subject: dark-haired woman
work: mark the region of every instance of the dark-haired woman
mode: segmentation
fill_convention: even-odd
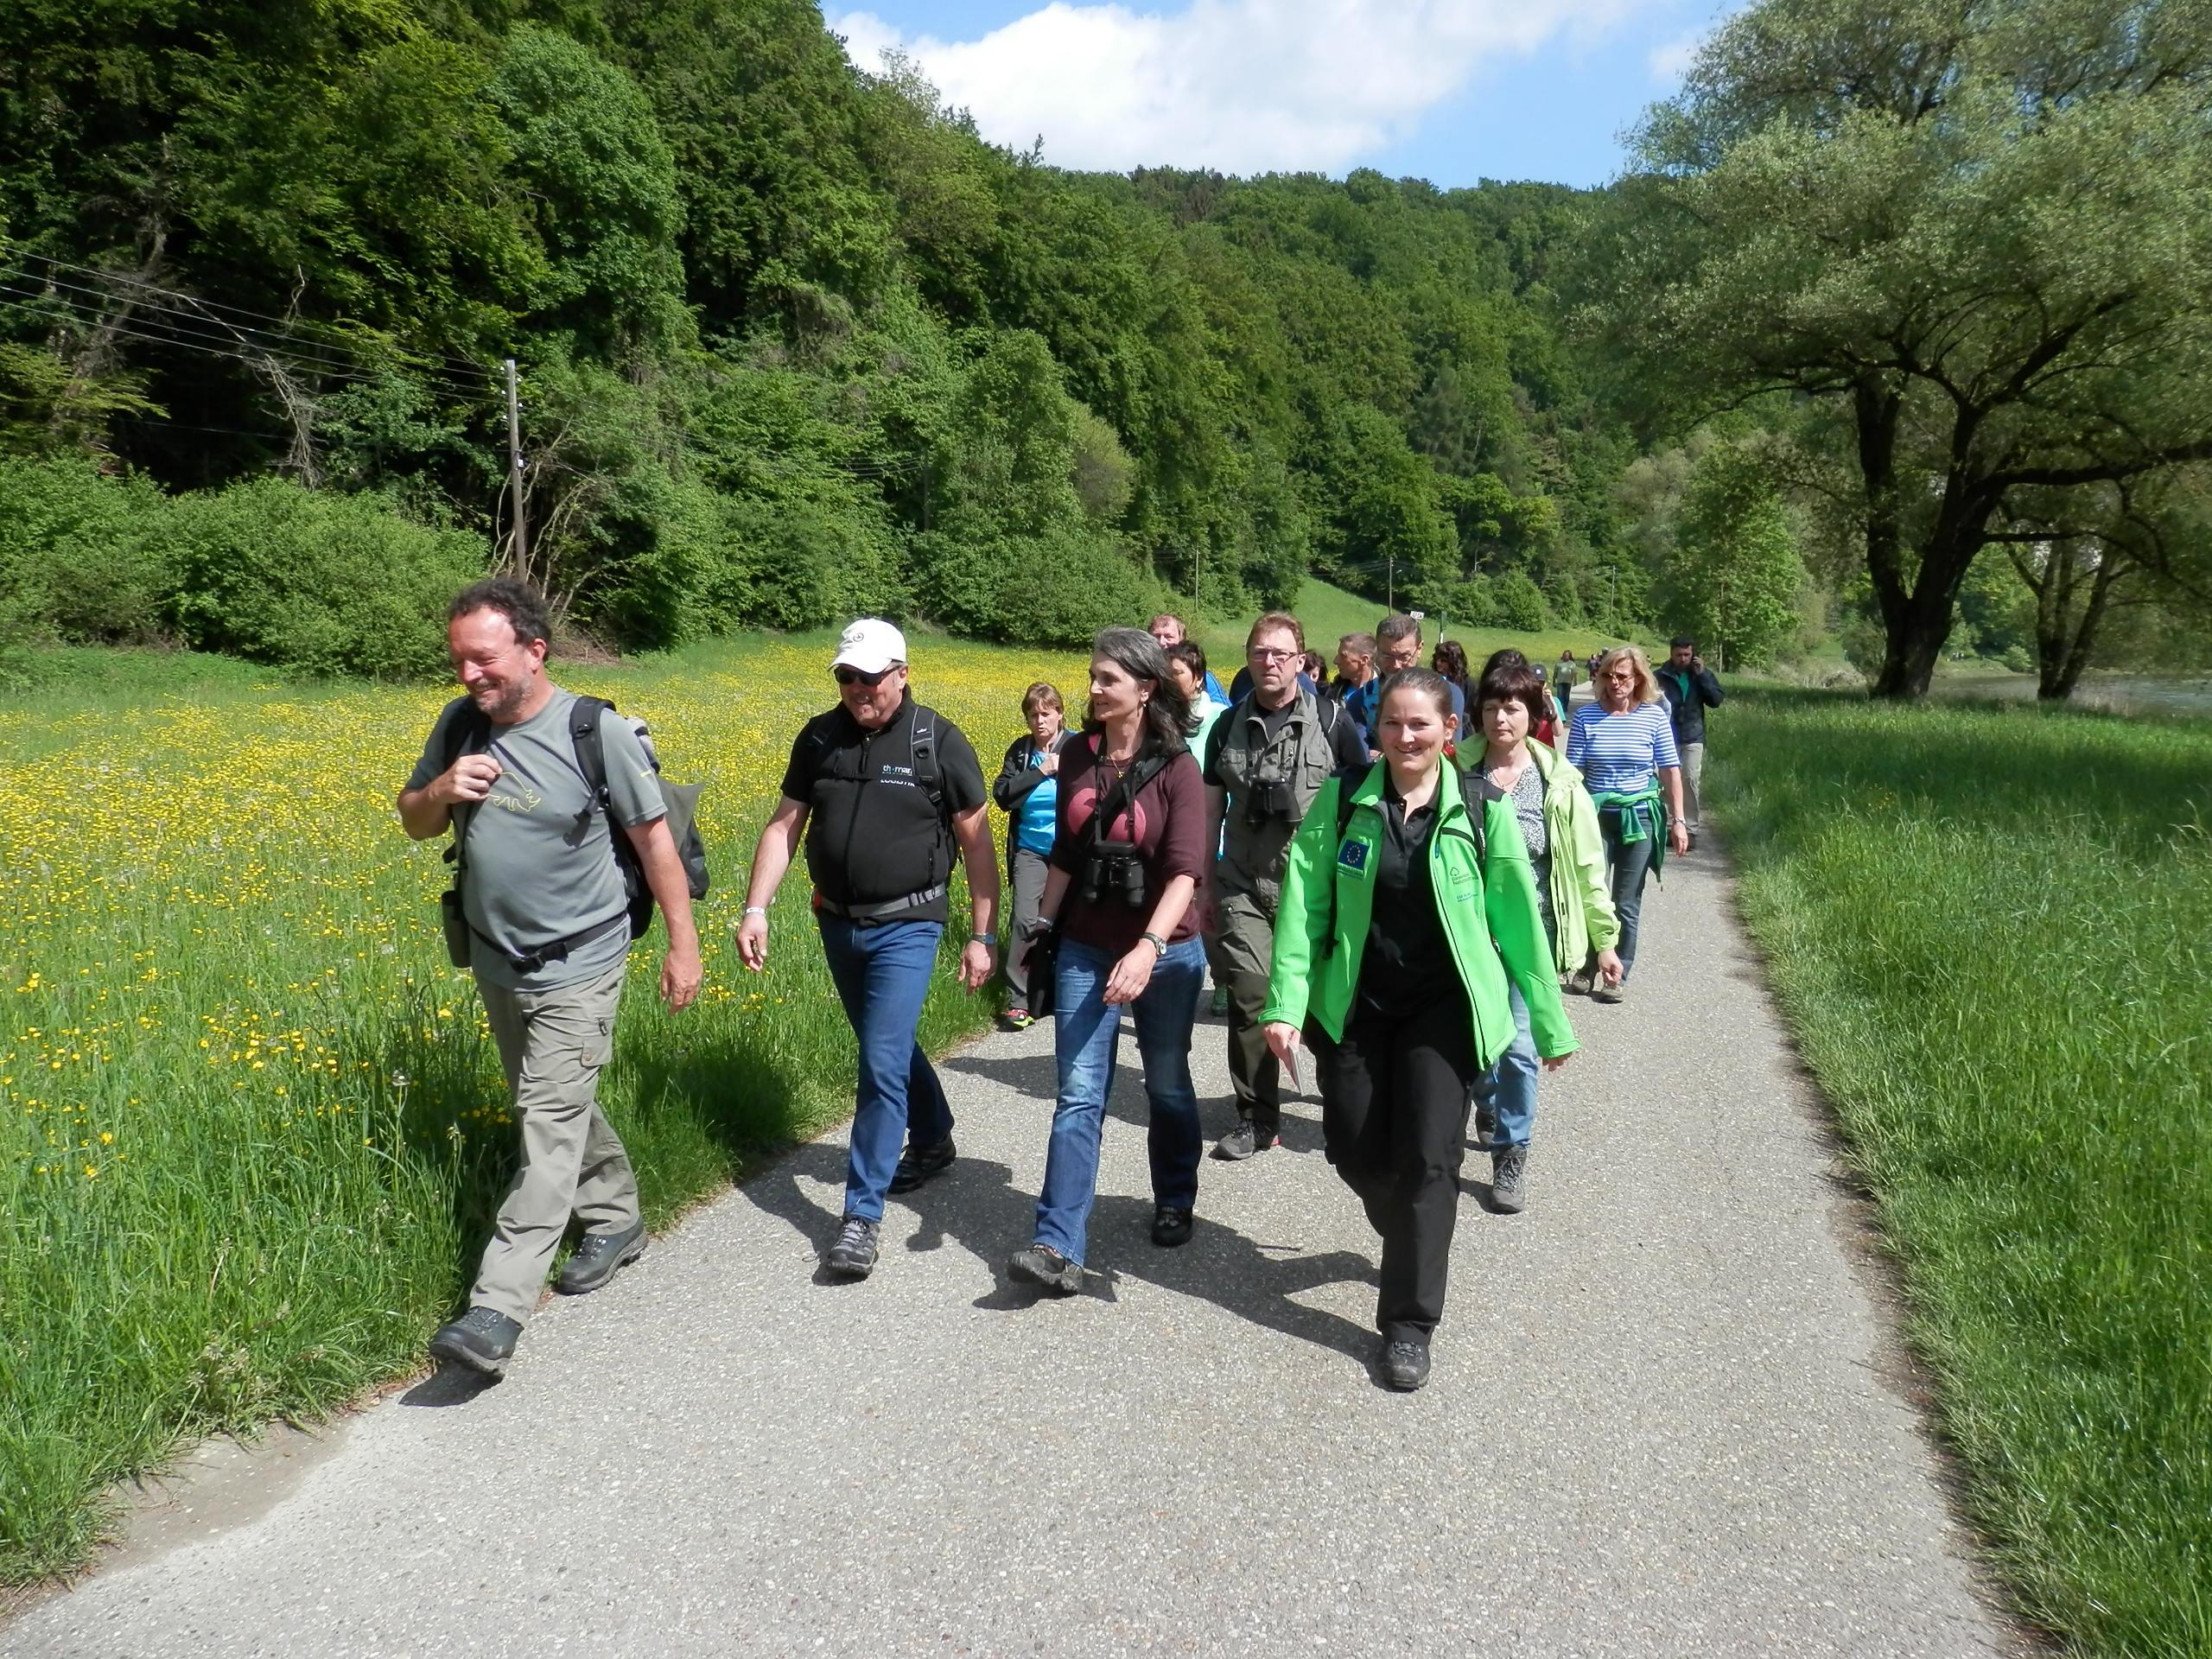
[[[1466,741],[1472,729],[1474,699],[1467,658],[1464,648],[1455,640],[1440,640],[1432,653],[1431,669],[1459,692],[1459,706],[1465,712],[1457,723],[1453,736],[1454,743]]]
[[[1530,735],[1537,714],[1551,706],[1551,694],[1541,671],[1524,658],[1486,669],[1474,704],[1484,746],[1478,766],[1481,777],[1508,800],[1529,856],[1556,976],[1579,971],[1592,955],[1607,986],[1618,982],[1622,966],[1612,948],[1619,938],[1596,806],[1576,769],[1548,745]],[[1478,1116],[1481,1143],[1492,1159],[1492,1201],[1502,1212],[1518,1213],[1526,1205],[1526,1168],[1534,1124],[1539,1065],[1528,1005],[1516,988],[1511,996],[1516,1036],[1491,1075]]]
[[[1060,750],[1068,741],[1062,696],[1050,683],[1038,682],[1028,687],[1021,704],[1027,731],[1008,746],[993,787],[994,801],[1009,817],[1007,854],[1011,948],[1003,956],[1001,971],[1008,988],[1009,1006],[999,1022],[1002,1029],[1020,1031],[1033,1024],[1029,1011],[1029,985],[1022,941],[1042,898],[1047,863],[1057,829],[1057,785]]]
[[[1561,1007],[1526,852],[1505,800],[1445,762],[1444,746],[1454,722],[1450,687],[1436,674],[1414,668],[1392,676],[1380,697],[1376,735],[1383,758],[1362,780],[1332,779],[1324,786],[1293,841],[1276,926],[1265,1027],[1270,1048],[1289,1066],[1302,1039],[1313,1049],[1328,1159],[1357,1196],[1382,1243],[1377,1314],[1381,1380],[1398,1391],[1420,1388],[1429,1376],[1431,1338],[1442,1315],[1471,1088],[1514,1039],[1509,985],[1521,988],[1546,1066],[1560,1065],[1576,1046]]]
[[[1058,1095],[1033,1243],[1008,1262],[1012,1278],[1065,1295],[1081,1287],[1104,1115],[1116,1070],[1122,1007],[1131,1006],[1149,1108],[1148,1142],[1155,1209],[1151,1239],[1163,1248],[1185,1243],[1192,1233],[1201,1140],[1198,1108],[1189,1068],[1189,1049],[1205,965],[1193,895],[1208,864],[1205,788],[1184,741],[1188,707],[1157,641],[1141,630],[1106,628],[1095,640],[1085,732],[1061,753],[1058,825],[1033,936],[1058,928],[1054,1017]]]

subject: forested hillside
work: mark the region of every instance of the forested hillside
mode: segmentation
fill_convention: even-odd
[[[373,645],[349,663],[238,617],[254,597],[327,607],[359,583],[385,586],[385,622],[475,556],[521,562],[609,644],[658,647],[740,626],[816,624],[861,608],[917,613],[986,638],[1071,640],[1168,599],[1211,615],[1288,597],[1308,569],[1382,596],[1517,626],[1626,616],[1641,588],[1617,553],[1611,487],[1632,451],[1597,417],[1562,346],[1551,270],[1586,204],[1546,186],[1440,191],[1370,174],[1234,181],[1210,174],[1074,175],[988,145],[910,69],[858,73],[804,0],[349,0],[315,7],[29,0],[0,21],[0,442],[47,465],[10,469],[0,498],[54,548],[96,519],[111,597],[99,605],[48,591],[41,619],[80,638],[163,630],[249,653],[391,668]],[[520,363],[528,550],[511,543],[502,359]],[[117,494],[124,477],[196,495]],[[115,516],[147,527],[118,554]]]

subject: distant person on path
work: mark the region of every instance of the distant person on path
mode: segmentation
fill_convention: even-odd
[[[1719,706],[1725,699],[1718,681],[1699,656],[1694,639],[1678,635],[1671,640],[1669,661],[1657,671],[1657,680],[1669,708],[1676,747],[1681,766],[1687,846],[1694,849],[1701,825],[1701,778],[1705,746],[1705,709]]]
[[[956,847],[965,869],[972,915],[958,977],[973,992],[992,976],[1001,884],[988,824],[986,791],[976,753],[959,728],[912,697],[904,635],[887,621],[864,618],[845,629],[831,665],[840,702],[807,722],[793,743],[779,801],[757,847],[736,945],[746,968],[757,972],[767,966],[768,907],[804,836],[816,918],[836,991],[859,1043],[859,1070],[842,1219],[825,1265],[836,1278],[865,1279],[874,1268],[886,1193],[906,1193],[951,1165],[953,1116],[936,1073],[917,1039],[917,1027],[949,912],[949,883]]]
[[[1581,771],[1595,799],[1608,857],[1612,900],[1619,923],[1620,982],[1593,983],[1590,995],[1599,1002],[1620,1002],[1635,960],[1642,896],[1647,877],[1661,871],[1668,847],[1679,855],[1688,852],[1687,832],[1681,819],[1681,771],[1670,721],[1647,660],[1638,648],[1623,645],[1604,654],[1593,681],[1597,700],[1577,709],[1570,728],[1567,760]]]
[[[1171,613],[1160,613],[1152,618],[1148,632],[1164,651],[1188,639],[1187,629],[1180,618]],[[1218,682],[1209,673],[1204,677],[1203,688],[1206,695],[1215,702],[1226,705],[1230,697]]]
[[[1457,641],[1443,640],[1434,649],[1429,666],[1440,677],[1445,679],[1457,695],[1458,704],[1461,711],[1453,736],[1454,743],[1465,741],[1471,728],[1471,703],[1468,660],[1464,649]]]
[[[1618,983],[1623,968],[1613,949],[1620,932],[1607,880],[1606,853],[1595,804],[1576,769],[1552,747],[1529,735],[1533,721],[1552,701],[1544,676],[1524,658],[1502,665],[1494,658],[1478,686],[1478,717],[1484,741],[1479,773],[1509,804],[1529,859],[1539,908],[1557,978],[1580,970],[1593,952],[1606,984]],[[1502,1212],[1518,1213],[1526,1205],[1526,1169],[1533,1131],[1539,1067],[1529,1006],[1517,987],[1510,987],[1515,1038],[1493,1070],[1478,1110],[1478,1142],[1492,1157],[1492,1201]]]
[[[1365,746],[1351,717],[1332,700],[1317,698],[1293,673],[1303,652],[1303,635],[1294,617],[1271,612],[1255,622],[1248,639],[1247,659],[1255,690],[1215,724],[1202,762],[1212,830],[1207,844],[1221,849],[1203,899],[1216,979],[1229,989],[1228,1044],[1239,1121],[1214,1147],[1215,1157],[1238,1161],[1278,1145],[1281,1108],[1280,1069],[1261,1031],[1261,1014],[1267,997],[1281,881],[1292,837],[1330,777],[1365,768]]]
[[[1020,946],[1026,926],[1037,915],[1057,825],[1057,785],[1060,752],[1068,740],[1061,695],[1051,683],[1040,682],[1028,687],[1021,706],[1028,730],[1009,745],[993,786],[993,800],[1008,817],[1007,888],[1010,893],[1009,948],[1004,952],[1001,969],[1011,1001],[998,1022],[1002,1029],[1020,1031],[1033,1023],[1029,1010],[1029,988]]]
[[[1471,1088],[1514,1039],[1510,986],[1518,986],[1547,1066],[1560,1065],[1576,1046],[1563,1012],[1527,854],[1505,799],[1443,760],[1452,716],[1448,687],[1433,673],[1414,668],[1391,677],[1379,708],[1384,763],[1325,786],[1289,849],[1266,1014],[1265,1039],[1279,1063],[1294,1066],[1301,1040],[1313,1047],[1328,1160],[1360,1199],[1382,1243],[1378,1366],[1386,1387],[1411,1391],[1428,1380],[1432,1338],[1444,1312],[1449,1251],[1456,1221]]]
[[[1148,1143],[1155,1210],[1151,1235],[1156,1247],[1179,1247],[1191,1238],[1203,1134],[1188,1057],[1205,963],[1193,900],[1207,862],[1205,804],[1197,766],[1184,741],[1188,707],[1155,640],[1132,628],[1106,628],[1095,640],[1085,734],[1065,751],[1058,832],[1032,943],[1057,928],[1054,1027],[1058,1095],[1032,1243],[1013,1255],[1007,1268],[1012,1279],[1066,1295],[1080,1288],[1107,1102],[1116,1073],[1123,1007],[1132,1011],[1149,1111]]]
[[[577,696],[554,685],[544,670],[552,626],[543,599],[521,582],[496,576],[464,589],[449,607],[448,652],[465,693],[442,710],[397,805],[403,828],[419,841],[453,829],[467,953],[521,1123],[522,1164],[500,1206],[466,1312],[434,1333],[429,1354],[486,1374],[502,1371],[541,1294],[546,1273],[573,1216],[587,1230],[557,1283],[565,1294],[596,1290],[646,1248],[635,1178],[621,1141],[596,1103],[598,1076],[609,1058],[631,943],[630,900],[612,837],[625,835],[667,924],[669,942],[658,988],[671,1009],[686,1008],[701,988],[702,967],[689,890],[652,765],[630,724],[602,707],[594,723],[606,784],[594,791],[578,760]]]
[[[1580,677],[1580,671],[1571,649],[1563,648],[1558,662],[1553,668],[1550,678],[1550,687],[1561,710],[1565,711],[1571,707],[1573,689]]]

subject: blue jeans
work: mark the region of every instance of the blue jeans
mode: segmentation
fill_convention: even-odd
[[[1088,1219],[1095,1197],[1104,1109],[1115,1077],[1122,1010],[1106,1007],[1102,997],[1116,959],[1099,949],[1068,939],[1060,946],[1056,983],[1055,1042],[1058,1085],[1044,1183],[1037,1209],[1035,1240],[1080,1264],[1085,1258]],[[1188,1209],[1194,1206],[1202,1141],[1198,1108],[1189,1066],[1189,1050],[1206,965],[1202,944],[1196,937],[1168,946],[1133,1008],[1149,1110],[1148,1142],[1154,1203]]]
[[[944,925],[936,922],[899,922],[862,926],[824,912],[817,912],[824,952],[841,1001],[858,1039],[859,1065],[844,1215],[880,1222],[904,1138],[918,1147],[936,1146],[950,1135],[954,1122],[947,1098],[915,1035]]]
[[[1478,1120],[1485,1130],[1481,1149],[1494,1152],[1529,1144],[1533,1128],[1540,1063],[1533,1040],[1530,1013],[1517,985],[1509,982],[1508,988],[1516,1030],[1515,1038],[1491,1071],[1477,1086]]]
[[[1599,819],[1611,880],[1611,895],[1619,920],[1620,938],[1616,950],[1623,965],[1623,983],[1626,982],[1635,960],[1642,895],[1656,844],[1651,838],[1625,843],[1619,839],[1621,816],[1618,811],[1600,811]]]

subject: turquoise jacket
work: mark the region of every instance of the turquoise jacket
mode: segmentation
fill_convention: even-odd
[[[1484,815],[1481,861],[1460,772],[1443,765],[1438,787],[1438,819],[1427,847],[1431,879],[1450,950],[1472,1009],[1476,1052],[1484,1070],[1493,1065],[1516,1034],[1507,989],[1509,974],[1529,1007],[1537,1052],[1547,1058],[1571,1053],[1578,1046],[1566,1017],[1525,847],[1509,802],[1478,779],[1470,785]],[[1381,804],[1388,765],[1378,761],[1353,788],[1350,816],[1338,836],[1338,801],[1346,779],[1331,779],[1307,811],[1289,849],[1275,927],[1268,995],[1261,1018],[1302,1027],[1310,1016],[1333,1039],[1340,1039],[1355,997],[1371,914],[1374,876],[1384,830]]]

